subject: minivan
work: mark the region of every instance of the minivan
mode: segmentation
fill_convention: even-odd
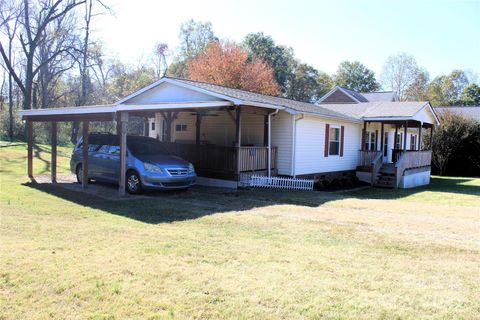
[[[147,189],[185,189],[194,185],[196,181],[196,173],[193,165],[179,157],[168,154],[161,142],[153,138],[141,136],[127,136],[126,183],[126,191],[133,194],[137,194]],[[120,171],[120,158],[119,135],[104,133],[93,133],[89,135],[88,160],[88,179],[114,183],[118,183]],[[76,175],[78,183],[82,183],[83,175],[83,139],[80,139],[73,150],[70,163],[71,171]]]

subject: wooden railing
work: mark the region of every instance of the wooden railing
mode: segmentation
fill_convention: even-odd
[[[405,170],[430,166],[431,164],[432,150],[416,151],[411,151],[407,150],[401,154],[399,158],[395,164],[396,172],[396,186],[398,187],[401,179],[405,171]]]
[[[383,152],[378,152],[374,159],[373,159],[371,164],[372,168],[371,177],[371,186],[374,186],[377,175],[382,165],[383,161]]]
[[[360,155],[359,166],[371,166],[373,161],[379,156],[377,155],[382,155],[382,152],[380,151],[372,151],[360,150]]]
[[[395,163],[396,163],[404,151],[403,149],[392,149],[392,162]]]
[[[248,171],[265,170],[268,168],[268,148],[264,147],[242,147],[239,149],[240,163],[239,161],[240,168],[240,172]],[[274,169],[276,166],[277,150],[276,146],[271,149],[271,169]]]
[[[237,174],[241,172],[247,171],[266,170],[268,166],[268,147],[234,147],[210,145],[203,145],[161,142],[165,149],[170,154],[176,155],[192,163],[198,172],[214,172],[232,174]],[[277,147],[271,147],[271,163],[272,169],[276,169]]]

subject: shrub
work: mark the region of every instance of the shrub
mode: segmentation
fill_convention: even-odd
[[[441,125],[434,131],[432,146],[433,153],[432,164],[432,171],[437,174],[444,175],[475,176],[480,176],[480,122],[472,119],[468,119],[456,114],[444,112],[440,116]]]

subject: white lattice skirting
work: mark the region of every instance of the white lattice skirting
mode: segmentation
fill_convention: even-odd
[[[314,180],[282,177],[270,177],[264,176],[252,175],[248,181],[248,185],[251,187],[268,188],[286,189],[301,190],[313,190]]]

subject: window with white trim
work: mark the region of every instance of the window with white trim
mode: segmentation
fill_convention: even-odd
[[[187,125],[185,124],[176,124],[176,131],[179,132],[183,132],[187,131]]]
[[[336,126],[330,126],[329,133],[329,155],[340,155],[340,127]]]
[[[371,131],[367,131],[366,133],[365,146],[365,150],[372,151],[376,149],[375,146],[376,135],[375,132]]]
[[[416,150],[416,147],[417,139],[416,135],[412,134],[410,138],[410,150]]]

